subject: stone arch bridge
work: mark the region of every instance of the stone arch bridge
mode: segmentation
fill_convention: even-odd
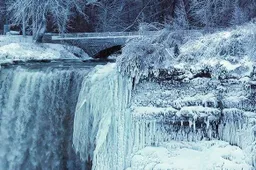
[[[131,39],[138,38],[148,35],[152,35],[153,31],[149,31],[151,32],[113,32],[91,33],[75,33],[63,34],[59,35],[59,34],[46,33],[43,38],[43,42],[50,43],[57,43],[73,45],[81,48],[90,56],[94,58],[106,57],[110,54],[115,52],[119,50],[121,50],[121,48],[125,43]]]

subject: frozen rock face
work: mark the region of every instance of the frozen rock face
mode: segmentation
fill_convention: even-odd
[[[80,153],[81,158],[86,161],[92,161],[92,169],[185,169],[198,169],[202,170],[209,169],[248,170],[252,170],[255,165],[255,113],[253,101],[254,94],[253,89],[248,90],[247,86],[251,84],[251,77],[245,80],[227,79],[214,79],[210,77],[196,77],[184,82],[176,79],[168,79],[156,77],[150,77],[150,79],[141,79],[140,83],[134,86],[133,91],[131,88],[131,81],[121,76],[116,70],[115,64],[108,64],[110,65],[98,67],[87,76],[85,77],[80,94],[76,110],[74,129],[73,143],[76,151]],[[245,99],[242,104],[238,98]],[[186,164],[180,163],[191,160]],[[227,98],[234,98],[228,102]],[[232,101],[238,102],[235,105]]]
[[[37,169],[46,170],[52,169],[61,170],[66,169],[75,170],[86,169],[85,163],[81,162],[79,158],[75,154],[72,147],[72,142],[73,123],[75,108],[77,100],[83,77],[89,71],[84,69],[74,69],[48,68],[36,69],[15,67],[0,69],[0,170],[19,170],[28,169],[33,170]]]

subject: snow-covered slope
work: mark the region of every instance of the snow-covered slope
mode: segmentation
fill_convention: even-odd
[[[171,32],[168,30],[164,30],[151,37],[143,37],[143,38],[130,41],[123,50],[122,56],[120,57],[118,62],[119,68],[123,73],[127,73],[135,78],[139,78],[142,76],[149,76],[149,74],[153,74],[156,76],[161,76],[161,70],[167,69],[170,75],[175,74],[177,76],[173,78],[185,80],[190,79],[198,73],[204,72],[211,72],[211,78],[217,78],[223,74],[230,77],[235,77],[248,76],[252,70],[256,60],[256,23],[250,23],[249,24],[232,29],[211,34],[204,34],[198,31],[193,31],[189,32],[185,31]]]

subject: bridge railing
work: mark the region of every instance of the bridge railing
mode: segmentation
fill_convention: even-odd
[[[162,33],[158,31],[140,31],[138,32],[106,32],[88,33],[75,33],[57,34],[47,34],[45,35],[52,38],[50,39],[54,41],[67,40],[89,40],[93,39],[95,40],[100,39],[98,40],[107,39],[125,39],[141,37],[149,35],[151,36],[157,34]],[[202,33],[202,31],[198,30],[173,30],[169,32],[180,34],[182,34],[180,33],[187,35],[195,33]]]
[[[99,39],[116,38],[121,38],[138,37],[146,35],[150,35],[154,32],[151,31],[149,32],[108,32],[90,33],[68,33],[66,34],[52,35],[52,40],[60,40],[77,39]]]

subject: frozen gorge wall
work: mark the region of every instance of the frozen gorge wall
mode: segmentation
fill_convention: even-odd
[[[256,79],[255,59],[256,49],[256,28],[255,24],[250,24],[235,29],[204,35],[200,33],[186,34],[179,34],[164,32],[152,37],[146,37],[134,40],[127,44],[117,62],[117,66],[111,65],[97,68],[84,79],[77,106],[74,127],[73,142],[75,149],[80,155],[82,159],[92,161],[92,169],[124,169],[130,167],[131,161],[134,154],[147,146],[160,146],[167,142],[176,141],[182,141],[195,142],[213,140],[222,140],[231,145],[236,145],[243,149],[247,165],[236,166],[236,160],[231,156],[225,157],[226,160],[230,159],[236,169],[254,169],[256,162],[256,131],[256,107],[255,103]],[[225,165],[226,169],[230,169],[230,165]]]
[[[252,23],[232,30],[223,31],[212,34],[200,35],[200,33],[186,34],[183,36],[176,33],[168,33],[164,32],[155,37],[142,39],[137,42],[132,42],[127,45],[119,62],[121,72],[133,76],[136,82],[140,82],[133,93],[131,105],[133,119],[135,147],[135,151],[146,146],[159,146],[164,142],[177,141],[224,140],[243,149],[246,154],[246,161],[251,165],[256,166],[256,97],[256,84],[255,80],[256,69],[255,65],[256,43],[256,23]]]
[[[73,123],[75,108],[82,81],[84,76],[89,71],[84,69],[63,69],[59,68],[37,69],[15,67],[11,68],[2,68],[0,71],[0,170],[13,170],[38,169],[47,170],[52,169],[58,170],[68,169],[72,170],[86,169],[85,164],[76,156],[72,146]]]
[[[77,106],[74,126],[73,143],[76,150],[80,155],[83,160],[92,161],[92,169],[124,169],[130,166],[133,155],[138,151],[148,146],[160,146],[167,142],[175,141],[182,142],[180,141],[198,142],[204,140],[222,140],[227,142],[232,145],[236,145],[243,149],[246,155],[245,160],[249,165],[236,164],[235,158],[227,156],[237,169],[250,169],[250,166],[255,166],[255,158],[256,154],[255,141],[255,127],[256,123],[255,104],[255,94],[256,90],[254,85],[253,72],[250,77],[238,79],[226,78],[219,80],[203,76],[194,78],[183,82],[176,79],[177,70],[164,76],[151,77],[151,80],[143,80],[132,90],[130,80],[123,77],[117,72],[115,64],[98,67],[85,78],[81,90]],[[168,81],[166,76],[170,76]],[[203,147],[198,144],[198,148]],[[224,166],[229,169],[229,165]]]
[[[256,103],[255,86],[250,84],[255,82],[247,82],[231,79],[226,79],[222,81],[214,80],[210,78],[199,77],[183,83],[175,83],[168,81],[163,82],[156,81],[142,83],[138,85],[132,100],[132,111],[134,135],[134,152],[147,146],[161,146],[163,143],[173,141],[197,142],[203,140],[220,140],[227,141],[229,144],[238,146],[243,149],[246,154],[246,161],[251,165],[255,166],[256,146],[255,144],[256,140],[255,127],[256,129]]]
[[[133,155],[138,151],[148,146],[154,146],[158,147],[167,142],[176,141],[180,142],[183,141],[194,142],[214,140],[222,140],[227,142],[232,145],[236,145],[243,149],[246,154],[245,161],[248,165],[235,164],[236,160],[231,156],[227,158],[232,162],[234,167],[248,169],[255,165],[256,148],[255,147],[255,132],[256,118],[255,94],[256,90],[254,84],[255,70],[251,70],[249,77],[216,79],[205,76],[195,76],[189,80],[183,81],[179,80],[177,75],[181,76],[184,70],[177,70],[170,71],[165,74],[160,74],[156,77],[152,76],[150,79],[142,80],[132,90],[132,85],[131,80],[117,72],[115,64],[110,64],[106,66],[99,66],[87,76],[85,76],[82,86],[77,106],[74,126],[73,143],[76,150],[84,161],[92,161],[92,169],[124,169],[130,166]],[[230,169],[230,166],[225,164],[226,169]],[[176,72],[180,71],[180,75]],[[200,144],[196,147],[200,148]],[[218,145],[214,143],[211,145]]]

